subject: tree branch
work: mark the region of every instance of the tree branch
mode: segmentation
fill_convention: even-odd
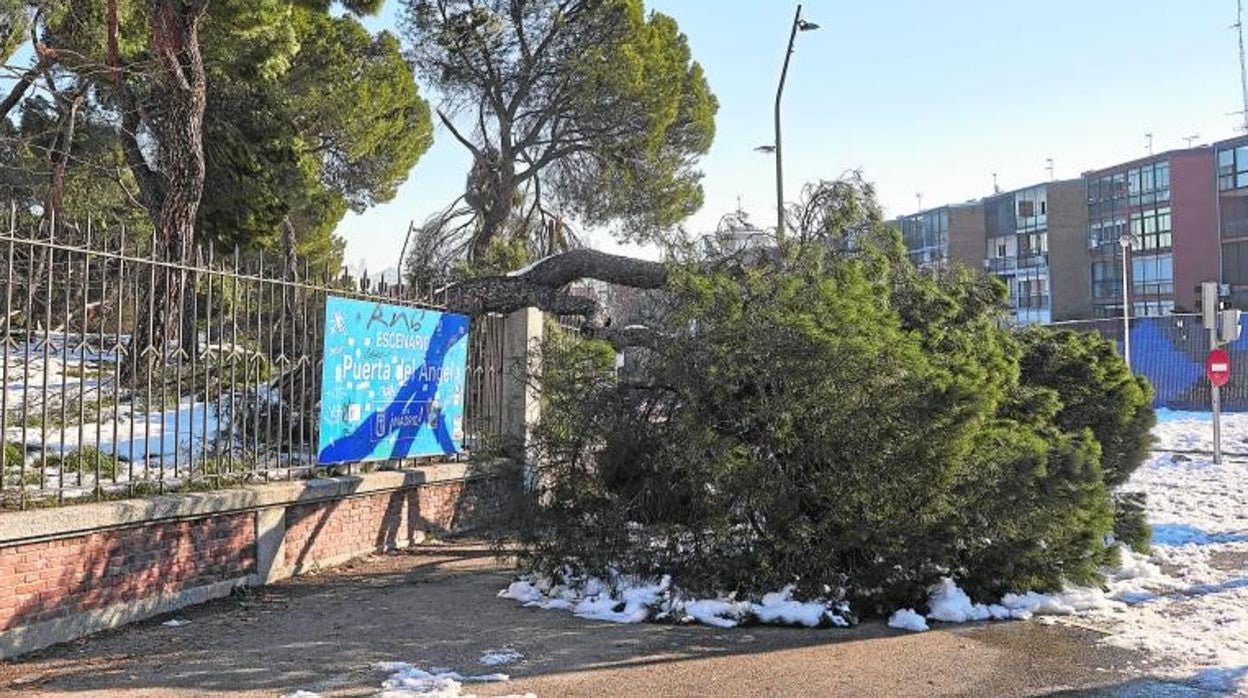
[[[41,57],[34,66],[25,72],[13,87],[10,92],[0,104],[0,119],[6,118],[8,114],[21,100],[36,78],[47,66],[46,60]]]
[[[465,147],[479,160],[483,160],[484,156],[480,149],[458,131],[453,124],[447,115],[439,109],[437,112],[438,117],[456,139]]]
[[[532,306],[554,314],[591,317],[598,311],[598,302],[592,298],[569,295],[560,289],[577,280],[587,278],[640,289],[656,289],[665,286],[668,277],[667,268],[661,263],[584,249],[577,249],[551,256],[525,269],[507,275],[476,278],[453,284],[445,289],[446,305],[453,311],[473,315],[489,313],[509,313]]]
[[[643,347],[657,350],[664,337],[658,332],[646,326],[640,325],[632,325],[619,328],[586,323],[581,329],[582,335],[592,339],[605,340],[618,350],[630,347]]]

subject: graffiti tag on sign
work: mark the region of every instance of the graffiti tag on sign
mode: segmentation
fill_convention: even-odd
[[[318,457],[319,464],[386,460],[422,456],[449,455],[461,451],[463,436],[464,400],[469,319],[463,315],[331,296],[326,304]]]

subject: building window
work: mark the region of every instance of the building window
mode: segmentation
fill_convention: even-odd
[[[1015,228],[1020,231],[1032,232],[1047,227],[1047,188],[1043,186],[1019,192],[1014,195]]]
[[[1172,245],[1172,220],[1171,211],[1169,207],[1150,209],[1131,214],[1131,233],[1137,237],[1139,249],[1147,251],[1163,249],[1169,249]]]
[[[1172,295],[1174,291],[1173,258],[1171,254],[1162,254],[1136,257],[1132,259],[1132,283],[1133,293],[1137,295]]]
[[[1122,303],[1110,305],[1100,305],[1096,306],[1095,311],[1096,316],[1102,318],[1119,318],[1122,316],[1123,308]]]
[[[1248,187],[1248,145],[1220,150],[1217,154],[1217,163],[1218,185],[1220,191],[1224,191]]]
[[[1170,197],[1170,185],[1169,162],[1162,161],[1129,170],[1126,175],[1127,187],[1131,206],[1148,205],[1168,201]]]
[[[1170,300],[1146,300],[1142,301],[1137,301],[1132,304],[1134,317],[1161,317],[1172,313],[1175,306],[1174,302]]]
[[[1224,244],[1222,248],[1222,280],[1233,285],[1243,285],[1248,284],[1248,241],[1239,241],[1231,243]]]
[[[1093,262],[1092,267],[1092,289],[1093,297],[1099,299],[1112,299],[1121,297],[1121,265],[1115,261],[1106,261],[1102,262]]]
[[[899,222],[903,240],[912,261],[920,266],[943,261],[948,257],[948,239],[949,221],[947,209],[939,209],[901,218]]]
[[[1117,246],[1120,238],[1127,230],[1127,219],[1124,215],[1092,221],[1090,225],[1089,236],[1089,248],[1094,250],[1106,246]]]
[[[1016,309],[1037,310],[1045,310],[1049,308],[1048,287],[1048,281],[1046,277],[1018,279],[1016,286],[1016,292],[1013,305]]]

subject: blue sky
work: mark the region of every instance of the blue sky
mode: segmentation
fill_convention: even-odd
[[[1242,108],[1235,32],[1235,0],[874,0],[808,0],[803,14],[823,28],[800,35],[786,90],[784,114],[786,189],[792,199],[803,183],[861,167],[890,214],[913,211],[920,191],[926,207],[989,194],[995,171],[1003,188],[1011,189],[1046,179],[1045,158],[1053,157],[1058,178],[1146,154],[1145,132],[1153,132],[1157,151],[1184,145],[1183,137],[1199,134],[1202,143],[1232,136],[1242,117],[1227,115]],[[794,4],[775,0],[647,0],[647,6],[677,18],[721,103],[715,145],[704,159],[706,206],[687,223],[693,231],[712,230],[721,215],[740,204],[761,223],[774,218],[774,173],[772,159],[753,150],[772,139],[772,100]],[[409,221],[423,219],[461,193],[469,159],[440,126],[432,148],[415,168],[394,201],[345,219],[338,230],[348,241],[348,261],[365,260],[372,269],[393,265]],[[393,28],[398,1],[389,0],[382,16],[367,21],[372,29]],[[598,234],[592,242],[608,249],[620,249]]]
[[[890,214],[915,210],[918,191],[926,206],[975,198],[991,191],[993,171],[1005,190],[1047,179],[1045,158],[1053,157],[1056,177],[1074,177],[1087,169],[1146,154],[1146,132],[1153,132],[1157,151],[1184,145],[1183,137],[1199,134],[1201,143],[1232,136],[1241,117],[1227,115],[1241,108],[1233,0],[1046,0],[1040,3],[1011,0],[888,0],[809,0],[803,14],[823,28],[800,35],[784,100],[786,190],[792,199],[803,183],[861,167]],[[752,148],[771,141],[773,96],[794,4],[769,0],[648,0],[647,6],[677,18],[721,103],[715,144],[704,161],[706,206],[688,222],[693,231],[711,230],[721,215],[740,204],[761,223],[774,217],[774,177],[771,159]],[[371,267],[390,265],[410,219],[422,219],[458,194],[468,162],[462,151],[442,132],[394,201],[344,221],[338,230],[348,241],[348,259],[366,259]],[[372,24],[380,28],[392,20],[382,16]]]

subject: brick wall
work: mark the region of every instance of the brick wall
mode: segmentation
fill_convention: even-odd
[[[388,494],[296,505],[287,509],[282,564],[289,573],[297,574],[338,564],[348,559],[373,552],[381,552],[412,545],[423,532],[441,533],[464,528],[480,513],[475,505],[480,490],[489,489],[488,481],[457,481],[392,492]]]
[[[244,577],[253,571],[255,562],[254,513],[239,513],[195,521],[169,522],[9,547],[0,550],[0,632],[35,622],[51,620],[151,595],[175,594],[186,589]]]
[[[65,509],[0,514],[0,659],[228,594],[236,586],[263,584],[316,569],[323,569],[362,555],[411,545],[423,531],[445,532],[473,527],[504,493],[503,481],[493,477],[464,478],[465,466],[440,466],[444,471],[376,473],[355,478],[269,485],[243,490],[76,506]]]

